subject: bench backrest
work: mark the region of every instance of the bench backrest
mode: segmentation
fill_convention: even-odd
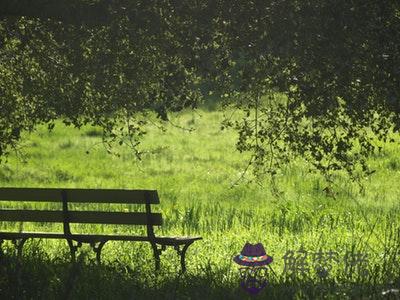
[[[151,213],[151,204],[160,204],[157,191],[153,190],[128,190],[106,189],[72,189],[64,188],[60,189],[54,188],[0,188],[0,201],[35,202],[49,202],[62,204],[62,209],[56,210],[0,209],[0,221],[29,222],[48,222],[63,223],[64,233],[71,234],[69,223],[76,223],[108,224],[131,225],[147,225],[148,236],[154,236],[153,226],[157,226],[162,225],[162,217],[160,213]],[[145,212],[116,212],[94,211],[81,211],[69,210],[68,203],[105,203],[110,204],[114,203],[125,204],[141,204],[145,205]]]

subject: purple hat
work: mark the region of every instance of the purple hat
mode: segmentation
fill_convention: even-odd
[[[232,259],[238,264],[244,266],[262,266],[270,264],[273,260],[273,258],[272,257],[267,255],[263,246],[261,243],[254,244],[254,245],[247,242],[246,242],[240,254],[236,256]]]

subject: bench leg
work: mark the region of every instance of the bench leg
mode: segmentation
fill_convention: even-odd
[[[4,242],[4,240],[2,239],[0,239],[0,257],[2,257],[4,253],[3,252],[2,246]]]
[[[180,257],[180,261],[181,265],[182,273],[185,273],[186,271],[185,258],[186,252],[188,248],[193,242],[186,243],[183,247],[181,250],[179,245],[175,245],[174,248],[177,252],[177,253]]]
[[[151,245],[152,247],[155,260],[155,269],[157,272],[160,268],[160,256],[162,252],[163,251],[167,248],[166,247],[165,245],[161,245],[161,248],[158,248],[156,243],[151,242]]]
[[[81,242],[77,242],[75,246],[74,243],[74,242],[75,241],[67,239],[69,240],[67,240],[70,250],[71,255],[71,259],[74,263],[76,260],[76,256],[75,254],[78,249],[79,248],[83,245],[82,244]]]
[[[27,238],[23,238],[19,239],[13,239],[12,242],[15,246],[17,251],[17,257],[20,259],[22,256],[23,247],[25,242],[26,242]]]
[[[90,243],[91,246],[93,250],[96,254],[96,259],[99,265],[101,262],[101,251],[103,247],[107,241],[107,240],[104,241],[96,243]]]

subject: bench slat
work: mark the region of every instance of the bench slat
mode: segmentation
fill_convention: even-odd
[[[157,191],[153,190],[119,190],[105,189],[101,190],[87,189],[66,189],[67,197],[67,202],[88,203],[116,203],[139,204],[146,204],[146,196],[150,204],[160,204],[158,196]]]
[[[102,224],[140,225],[147,225],[147,214],[142,212],[120,213],[122,212],[107,212],[85,211],[68,211],[68,218],[70,223],[79,223]],[[40,210],[0,210],[0,221],[41,222],[64,222],[64,216],[62,211]],[[162,225],[162,217],[160,213],[150,213],[150,225],[155,225],[157,226]]]
[[[19,188],[0,188],[0,201],[29,201],[52,202],[61,202],[62,200],[61,194],[59,189],[53,189]]]
[[[126,190],[104,189],[70,189],[36,188],[0,188],[0,201],[23,201],[46,202],[61,202],[62,200],[61,191],[65,191],[67,196],[67,201],[70,203],[114,203],[137,204],[145,204],[147,197],[150,204],[158,204],[160,203],[158,195],[156,190]]]

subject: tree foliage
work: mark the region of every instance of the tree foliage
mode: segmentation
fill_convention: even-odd
[[[128,143],[135,149],[143,130],[144,119],[137,116],[153,110],[166,121],[168,111],[198,106],[205,92],[217,94],[223,103],[243,109],[247,116],[239,121],[226,119],[222,125],[238,129],[238,150],[254,153],[251,162],[259,173],[275,174],[280,165],[297,156],[301,156],[326,175],[337,170],[346,170],[353,180],[371,173],[365,159],[377,148],[376,139],[385,141],[391,131],[398,132],[400,127],[400,2],[396,0],[381,1],[339,0],[300,1],[294,0],[244,1],[107,1],[101,0],[39,1],[9,1],[0,5],[0,158],[17,146],[21,132],[33,130],[40,123],[52,125],[54,120],[61,118],[66,123],[79,127],[87,123],[103,127],[105,141]]]

